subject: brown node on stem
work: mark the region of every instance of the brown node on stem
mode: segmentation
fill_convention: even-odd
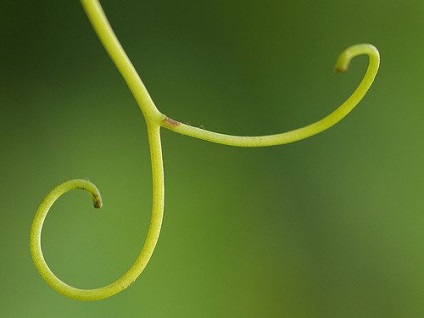
[[[165,117],[163,120],[165,123],[169,125],[169,126],[176,127],[181,124],[181,123],[168,117]]]

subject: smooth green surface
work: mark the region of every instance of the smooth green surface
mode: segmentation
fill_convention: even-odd
[[[100,286],[120,276],[135,259],[148,228],[151,191],[149,156],[145,128],[135,102],[95,37],[77,0],[66,4],[26,2],[0,3],[0,112],[1,145],[0,222],[0,316],[27,317],[96,317],[101,315],[163,317],[421,317],[424,313],[424,238],[422,144],[422,80],[424,44],[420,32],[424,26],[424,4],[420,1],[389,3],[381,1],[330,2],[236,1],[122,2],[102,1],[117,33],[159,108],[169,116],[213,130],[254,135],[295,128],[321,118],[346,98],[361,79],[367,60],[357,60],[346,75],[336,77],[331,70],[338,53],[350,44],[367,41],[376,45],[383,56],[382,68],[370,93],[353,113],[333,129],[306,141],[279,148],[239,149],[219,146],[164,132],[163,141],[167,182],[166,213],[159,246],[145,272],[130,289],[108,300],[95,303],[82,303],[67,299],[52,291],[38,276],[32,264],[28,246],[28,232],[35,209],[46,193],[57,183],[74,177],[89,178],[100,187],[106,204],[102,212],[95,213],[84,195],[70,194],[60,199],[46,222],[43,243],[47,260],[60,277],[78,286],[89,288]]]

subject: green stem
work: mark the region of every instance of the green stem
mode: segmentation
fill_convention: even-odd
[[[258,147],[271,146],[285,144],[301,140],[319,133],[329,128],[337,123],[345,117],[361,100],[365,95],[373,82],[378,71],[380,58],[378,50],[373,46],[369,44],[358,44],[348,48],[340,54],[336,64],[336,71],[341,72],[346,71],[352,58],[359,55],[365,54],[369,56],[369,65],[363,79],[353,94],[334,111],[329,115],[314,123],[301,128],[279,134],[260,136],[238,136],[223,134],[206,130],[181,123],[167,117],[162,121],[161,125],[168,129],[181,134],[211,142],[227,145],[241,147]]]
[[[140,107],[146,119],[151,117],[163,119],[163,116],[156,107],[146,88],[134,67],[122,47],[113,30],[110,25],[98,0],[81,0],[84,9],[95,31],[107,52],[124,79]]]
[[[164,176],[159,125],[148,126],[148,133],[150,146],[152,165],[153,187],[153,204],[151,221],[146,240],[142,249],[136,261],[124,275],[109,285],[100,288],[92,289],[82,289],[73,287],[63,282],[51,271],[46,262],[43,255],[41,245],[41,235],[44,222],[47,215],[51,207],[60,196],[73,189],[83,189],[87,191],[91,194],[95,207],[100,208],[102,204],[100,194],[95,185],[86,180],[77,179],[64,182],[52,190],[41,203],[37,211],[32,224],[30,235],[30,248],[35,266],[43,279],[55,290],[61,294],[74,299],[86,301],[98,300],[110,297],[124,289],[134,282],[144,269],[151,258],[159,237],[163,217],[164,205]]]

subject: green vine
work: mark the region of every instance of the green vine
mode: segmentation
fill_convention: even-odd
[[[341,72],[346,71],[352,58],[364,54],[369,56],[369,64],[363,79],[351,96],[334,111],[319,121],[298,129],[278,134],[252,137],[227,135],[206,130],[181,123],[164,115],[158,110],[140,78],[116,37],[106,17],[102,8],[97,0],[81,0],[82,4],[91,23],[97,34],[134,96],[144,116],[146,123],[151,156],[153,187],[153,203],[151,221],[146,240],[142,249],[136,261],[126,273],[114,282],[106,286],[94,289],[81,289],[70,286],[59,279],[49,268],[43,256],[41,244],[41,236],[43,224],[50,208],[61,195],[73,189],[83,189],[90,194],[96,208],[100,208],[102,203],[99,191],[90,181],[78,179],[67,181],[54,188],[41,203],[35,215],[30,232],[30,249],[35,266],[43,279],[55,290],[64,295],[78,300],[91,301],[107,298],[121,291],[134,282],[144,269],[152,255],[159,237],[163,217],[164,205],[164,175],[160,134],[161,127],[185,135],[216,143],[241,147],[259,147],[285,144],[301,140],[319,133],[333,126],[347,115],[362,99],[372,84],[377,73],[380,61],[378,49],[369,44],[362,44],[351,46],[341,53],[336,63],[336,71]]]

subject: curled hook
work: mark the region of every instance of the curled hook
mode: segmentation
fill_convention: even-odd
[[[36,213],[31,227],[30,238],[30,249],[35,266],[40,274],[52,288],[56,290],[60,293],[65,294],[71,287],[63,282],[51,271],[46,262],[43,255],[41,245],[41,235],[44,222],[47,215],[51,207],[56,201],[61,196],[67,192],[74,189],[82,189],[86,191],[91,195],[93,202],[94,208],[101,208],[102,202],[100,194],[96,186],[87,180],[77,179],[73,179],[65,182],[55,187],[45,198],[40,205]]]
[[[128,271],[118,279],[112,283],[103,287],[92,289],[82,289],[73,287],[60,280],[49,268],[44,258],[41,245],[41,237],[43,225],[46,217],[50,209],[57,199],[65,193],[74,189],[82,189],[86,191],[91,195],[95,208],[100,208],[102,205],[102,200],[99,192],[96,186],[92,183],[86,180],[80,179],[69,180],[55,187],[45,198],[40,205],[33,220],[30,233],[30,249],[33,261],[41,277],[55,290],[61,294],[74,299],[86,301],[102,300],[120,292],[134,282],[145,268],[152,255],[158,240],[163,217],[164,203],[164,190],[163,167],[161,148],[160,144],[159,127],[153,127],[149,126],[149,139],[152,162],[153,188],[153,206],[151,220],[146,239],[142,249],[137,259]]]
[[[337,72],[346,72],[352,58],[364,54],[369,56],[369,64],[365,75],[356,89],[349,98],[330,114],[318,121],[307,126],[286,132],[272,135],[258,136],[236,136],[219,133],[195,127],[179,122],[167,117],[162,120],[161,125],[166,128],[175,132],[192,137],[216,143],[233,146],[244,147],[258,147],[271,146],[285,144],[301,140],[319,133],[329,128],[337,123],[345,117],[363,98],[372,84],[378,71],[380,60],[379,52],[372,44],[358,44],[345,49],[338,57],[335,68]]]

